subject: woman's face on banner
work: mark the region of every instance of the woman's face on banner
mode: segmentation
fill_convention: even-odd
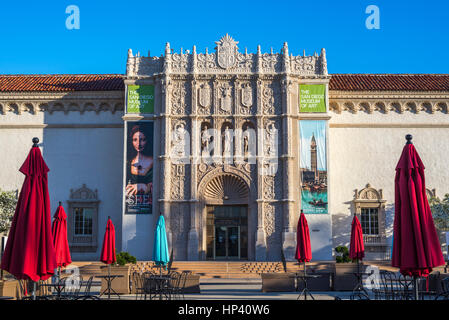
[[[144,150],[147,142],[146,136],[141,132],[139,131],[133,134],[132,141],[133,145],[136,150],[136,151],[141,152]]]

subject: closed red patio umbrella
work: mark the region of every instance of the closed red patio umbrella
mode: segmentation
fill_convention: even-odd
[[[424,276],[425,277],[431,274],[432,268],[445,264],[436,230],[426,195],[424,166],[414,146],[411,142],[412,136],[406,135],[407,143],[404,148],[396,168],[395,185],[395,204],[394,237],[393,245],[392,266],[400,268],[400,272],[404,275],[409,275],[415,277],[415,296],[417,299],[416,277]]]
[[[115,228],[109,216],[108,219],[105,233],[103,243],[100,260],[101,261],[106,264],[111,264],[116,262],[115,236]]]
[[[300,219],[299,217],[297,228],[297,242],[296,249],[295,258],[298,262],[303,263],[304,271],[303,276],[301,276],[302,280],[304,284],[304,288],[302,292],[298,297],[298,300],[303,294],[306,301],[309,294],[311,298],[314,299],[307,287],[307,281],[306,262],[309,262],[312,258],[311,246],[310,239],[309,229],[307,221],[305,215],[301,209]]]
[[[312,258],[309,229],[307,221],[305,215],[301,209],[300,219],[298,220],[297,231],[297,242],[295,259],[302,263],[309,262]]]
[[[116,263],[115,235],[115,228],[110,217],[108,217],[107,224],[104,236],[103,245],[102,247],[100,261],[108,265],[108,278],[106,278],[107,284],[107,288],[100,294],[103,295],[106,291],[108,294],[108,299],[110,299],[111,291],[115,292],[111,287],[112,278],[110,273],[111,271],[111,264]]]
[[[352,223],[350,243],[349,257],[353,260],[357,260],[358,261],[363,259],[365,255],[364,252],[364,247],[363,234],[361,224],[359,220],[355,214]]]
[[[35,282],[41,280],[45,280],[52,276],[57,266],[51,227],[50,199],[49,198],[47,174],[49,170],[43,158],[38,145],[39,139],[33,138],[33,146],[19,171],[25,175],[25,179],[21,190],[9,233],[8,238],[1,265],[1,268],[12,274],[18,279],[31,280]]]
[[[58,267],[65,267],[72,262],[67,237],[67,216],[61,202],[60,202],[58,207],[54,215],[54,218],[52,226],[53,241],[55,249],[56,257],[56,262]]]

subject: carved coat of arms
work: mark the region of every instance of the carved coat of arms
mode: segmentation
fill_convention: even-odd
[[[232,67],[236,64],[237,58],[236,56],[238,48],[237,45],[238,42],[234,41],[227,33],[225,36],[220,39],[220,41],[216,42],[217,46],[216,48],[217,54],[217,59],[218,65],[222,68],[226,69]]]
[[[204,84],[200,86],[199,93],[199,103],[202,107],[206,108],[209,107],[211,100],[211,90],[207,84]]]

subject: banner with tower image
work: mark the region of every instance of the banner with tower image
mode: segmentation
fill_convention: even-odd
[[[301,209],[307,214],[324,214],[328,213],[328,199],[327,176],[326,136],[326,120],[299,120],[300,134],[300,161],[301,183]]]

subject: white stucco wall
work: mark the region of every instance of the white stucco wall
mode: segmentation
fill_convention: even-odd
[[[107,217],[110,215],[116,229],[116,245],[117,251],[121,251],[122,197],[123,133],[122,123],[122,113],[100,112],[86,112],[82,115],[78,112],[56,112],[52,114],[40,112],[35,115],[27,113],[19,115],[9,112],[4,115],[0,115],[0,149],[1,155],[0,188],[4,190],[13,190],[21,188],[24,176],[18,170],[25,159],[32,145],[32,137],[39,137],[43,156],[50,170],[48,177],[52,216],[60,200],[69,215],[67,201],[70,196],[70,189],[76,190],[84,185],[93,190],[97,189],[100,202],[99,206],[98,227],[98,252],[81,254],[72,252],[72,260],[99,260],[101,247],[106,225]],[[59,127],[39,128],[26,128],[38,124],[51,124]],[[71,125],[95,124],[94,128],[71,128]],[[119,127],[107,128],[102,128],[101,125],[115,125]],[[8,125],[19,126],[13,129],[7,127]]]
[[[437,196],[443,197],[445,193],[449,193],[449,171],[447,167],[447,156],[449,149],[449,129],[440,126],[449,123],[449,117],[440,111],[433,114],[424,112],[418,113],[407,112],[400,114],[393,112],[386,114],[375,112],[371,114],[360,112],[354,114],[346,111],[339,114],[333,113],[330,121],[329,144],[329,160],[330,210],[332,214],[333,246],[344,245],[349,246],[351,225],[353,212],[351,203],[354,198],[354,189],[362,190],[369,182],[374,189],[383,189],[383,196],[386,201],[386,221],[387,243],[391,245],[392,227],[394,216],[394,186],[395,168],[406,142],[405,134],[413,134],[413,143],[426,167],[426,188],[431,189],[436,189]],[[352,125],[359,124],[364,127],[350,128],[347,124]]]

